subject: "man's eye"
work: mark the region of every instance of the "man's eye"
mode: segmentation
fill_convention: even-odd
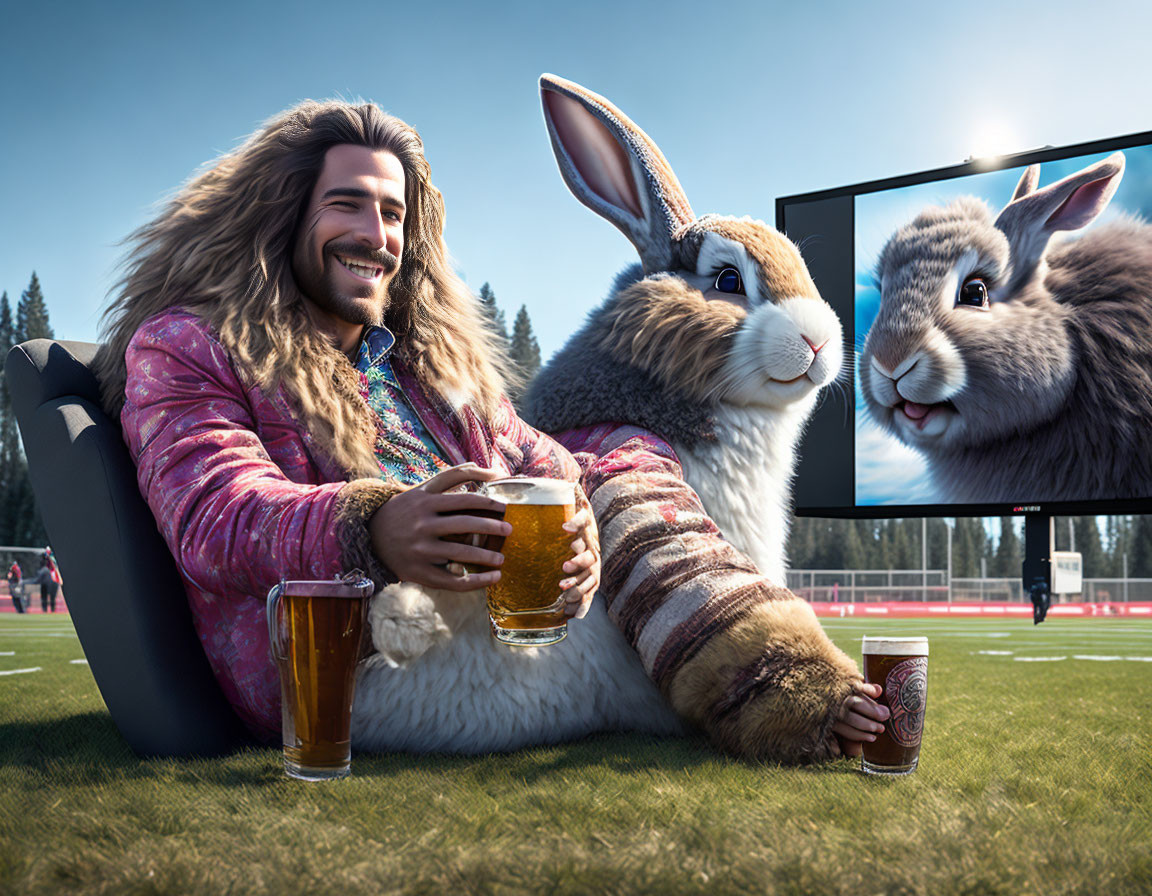
[[[713,286],[720,292],[744,295],[744,287],[738,270],[733,267],[724,267],[717,275]]]
[[[974,277],[965,281],[958,294],[955,305],[982,308],[988,308],[989,302],[988,290],[983,278]]]

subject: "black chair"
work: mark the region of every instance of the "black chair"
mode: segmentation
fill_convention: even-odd
[[[92,673],[113,720],[133,751],[142,756],[220,755],[251,741],[215,681],[196,635],[176,565],[137,486],[135,470],[118,424],[103,412],[91,365],[99,345],[38,339],[14,347],[7,356],[5,368],[12,403],[27,457],[30,478],[66,587],[68,608]]]

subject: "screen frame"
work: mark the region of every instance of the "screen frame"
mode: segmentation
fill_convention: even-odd
[[[971,159],[959,164],[833,188],[778,197],[775,202],[776,228],[787,236],[787,206],[833,199],[854,198],[861,195],[933,182],[944,181],[988,172],[1113,151],[1139,146],[1152,145],[1152,130],[1116,137],[1056,147],[1047,146],[1006,155]],[[936,517],[987,517],[1031,514],[1070,515],[1152,514],[1152,494],[1146,497],[1101,500],[1061,501],[1020,504],[1001,503],[957,504],[938,503],[902,505],[888,504],[844,507],[795,505],[794,512],[797,516],[830,518],[873,519]],[[855,457],[855,430],[850,420],[846,427],[851,435]],[[850,384],[854,392],[856,374],[854,353]],[[1152,450],[1152,432],[1149,432],[1149,450]]]

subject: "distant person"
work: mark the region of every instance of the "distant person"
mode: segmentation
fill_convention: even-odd
[[[9,586],[11,600],[17,613],[24,613],[25,610],[23,596],[22,571],[17,561],[14,561],[8,571],[7,578]]]
[[[53,558],[50,551],[46,551],[42,556],[41,563],[36,579],[40,586],[41,607],[43,613],[48,613],[51,606],[51,612],[56,612],[56,602],[57,594],[61,580]]]

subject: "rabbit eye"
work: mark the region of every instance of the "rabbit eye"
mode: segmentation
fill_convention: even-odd
[[[744,295],[744,289],[741,277],[739,271],[733,267],[724,267],[717,275],[715,280],[714,287],[720,292]]]
[[[978,277],[974,277],[966,280],[959,292],[956,301],[956,305],[987,309],[989,305],[988,289],[983,279]]]

